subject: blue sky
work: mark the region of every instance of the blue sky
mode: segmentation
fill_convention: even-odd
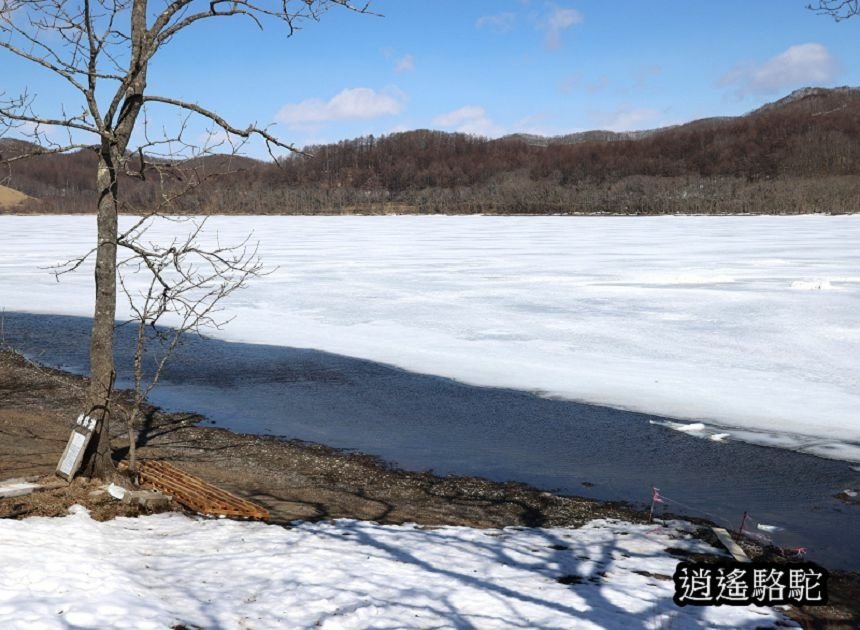
[[[149,92],[190,100],[219,111],[235,125],[268,124],[276,135],[299,145],[419,128],[429,128],[496,136],[514,132],[557,134],[597,128],[620,130],[651,128],[708,116],[741,114],[804,85],[860,85],[857,60],[860,47],[860,18],[839,23],[805,9],[806,0],[578,0],[373,0],[371,7],[385,17],[361,16],[335,8],[288,39],[280,26],[269,22],[262,33],[250,22],[233,19],[210,22],[180,35],[155,58],[150,73]],[[38,95],[37,105],[74,107],[76,100],[56,79],[15,61],[0,50],[3,89],[8,95],[25,86]],[[162,108],[152,110],[149,122],[171,126],[179,119]],[[191,123],[192,134],[202,134],[203,124]],[[254,145],[250,153],[262,156],[262,148]]]

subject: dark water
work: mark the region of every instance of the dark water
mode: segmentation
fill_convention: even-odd
[[[721,443],[698,439],[649,423],[655,416],[544,398],[525,392],[469,386],[443,378],[412,373],[381,364],[311,350],[225,342],[189,336],[165,372],[151,402],[168,409],[201,412],[218,425],[238,431],[296,438],[375,454],[408,469],[484,476],[498,481],[515,480],[563,493],[648,504],[652,484],[683,505],[677,511],[707,517],[736,529],[745,510],[757,521],[784,528],[773,539],[783,545],[808,547],[810,557],[834,568],[860,569],[860,507],[840,502],[832,496],[845,488],[860,486],[860,474],[843,462],[737,442]],[[5,342],[44,363],[80,373],[86,370],[90,320],[84,318],[5,313]],[[120,387],[128,384],[132,327],[119,327],[117,344]]]

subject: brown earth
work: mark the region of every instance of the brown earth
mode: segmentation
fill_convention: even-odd
[[[595,518],[616,518],[642,523],[648,516],[626,504],[559,496],[516,483],[501,484],[477,478],[436,475],[398,470],[371,456],[340,451],[316,444],[236,433],[198,425],[204,418],[190,413],[165,413],[149,407],[139,441],[138,457],[165,460],[220,487],[261,504],[271,512],[271,522],[285,524],[297,520],[352,518],[388,523],[413,522],[427,526],[460,525],[477,527],[532,526],[579,526]],[[29,516],[63,516],[73,503],[85,505],[97,520],[146,512],[114,500],[103,490],[104,483],[79,478],[69,485],[52,476],[71,430],[73,419],[81,412],[86,379],[36,365],[8,349],[0,349],[0,481],[13,478],[38,480],[49,488],[28,496],[0,499],[0,518],[23,518]],[[793,614],[805,627],[860,628],[860,574],[833,573],[830,582],[830,606],[796,609]],[[113,424],[115,459],[122,460],[129,448],[121,421]],[[128,406],[127,392],[117,392],[114,405],[120,415]],[[707,530],[701,530],[704,537],[715,543]]]

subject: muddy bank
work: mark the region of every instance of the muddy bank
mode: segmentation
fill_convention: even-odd
[[[202,417],[184,413],[165,413],[150,406],[139,442],[139,457],[165,459],[220,486],[266,505],[275,522],[332,518],[372,519],[382,523],[413,522],[430,525],[464,525],[481,527],[563,525],[577,526],[593,518],[620,518],[640,522],[642,513],[623,504],[557,496],[515,483],[500,484],[473,477],[445,476],[399,470],[372,456],[342,451],[311,443],[235,433],[223,429],[201,426]],[[0,350],[0,478],[41,476],[52,474],[69,434],[73,418],[80,412],[86,379],[34,365],[9,350]],[[128,447],[123,426],[113,423],[115,459],[124,457]],[[124,392],[116,394],[116,405],[128,406]]]

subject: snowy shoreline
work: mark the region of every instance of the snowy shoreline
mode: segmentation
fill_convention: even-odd
[[[4,628],[131,627],[140,629],[185,626],[231,628],[320,627],[324,628],[459,627],[624,628],[632,624],[656,628],[714,627],[753,628],[777,623],[795,625],[776,609],[752,606],[678,607],[672,602],[673,576],[678,560],[667,548],[708,554],[721,552],[691,537],[689,523],[671,522],[669,527],[597,520],[579,528],[477,530],[463,527],[421,528],[413,525],[389,526],[346,520],[329,523],[296,523],[292,527],[189,518],[176,513],[94,522],[83,508],[73,506],[69,517],[0,521],[0,552],[9,570],[0,572],[0,623]]]

